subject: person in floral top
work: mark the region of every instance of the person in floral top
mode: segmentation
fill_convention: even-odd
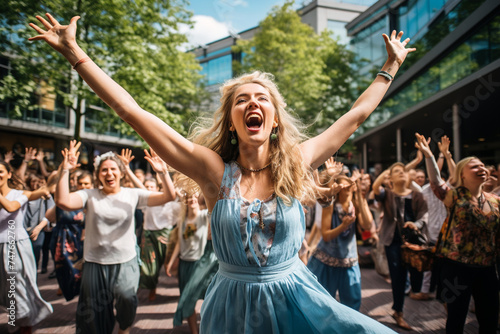
[[[484,164],[476,157],[467,157],[458,162],[451,184],[454,188],[449,188],[441,178],[433,155],[425,138],[421,134],[416,134],[418,147],[426,158],[426,165],[431,185],[437,197],[442,200],[448,210],[448,215],[443,225],[436,249],[436,254],[444,258],[438,280],[438,297],[446,304],[448,312],[446,327],[446,333],[462,333],[463,331],[471,295],[474,299],[480,333],[496,333],[498,322],[499,301],[498,296],[498,280],[495,267],[498,250],[500,225],[500,198],[492,194],[483,191],[483,186],[488,177],[488,172]]]

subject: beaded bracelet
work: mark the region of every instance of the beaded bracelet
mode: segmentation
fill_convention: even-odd
[[[392,75],[385,71],[379,71],[377,74],[377,76],[382,76],[388,80],[393,82],[394,78]]]
[[[76,70],[77,66],[79,66],[81,64],[91,60],[90,57],[85,57],[77,61],[73,67],[74,70]]]

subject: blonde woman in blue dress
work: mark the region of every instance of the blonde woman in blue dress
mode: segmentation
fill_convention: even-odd
[[[409,52],[415,49],[405,48],[410,39],[401,40],[403,33],[392,32],[391,36],[383,35],[388,55],[388,59],[373,82],[354,104],[352,109],[321,134],[309,139],[301,132],[299,122],[285,109],[286,105],[270,75],[258,72],[241,76],[225,83],[221,89],[221,106],[216,112],[210,126],[198,128],[193,134],[193,141],[186,139],[154,115],[142,109],[132,97],[93,62],[76,42],[77,17],[72,18],[69,25],[62,26],[48,13],[45,18],[37,16],[43,27],[29,24],[39,34],[29,40],[43,40],[63,55],[87,83],[119,116],[136,130],[167,164],[197,182],[205,198],[211,217],[211,231],[214,250],[219,260],[219,270],[208,289],[202,309],[200,329],[205,333],[385,333],[392,332],[379,323],[335,301],[297,257],[305,234],[304,216],[300,200],[314,195],[314,183],[311,172],[332,156],[375,109],[390,86],[392,79]]]

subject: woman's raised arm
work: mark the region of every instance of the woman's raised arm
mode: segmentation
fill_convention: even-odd
[[[77,16],[72,18],[69,25],[61,26],[54,17],[47,13],[48,21],[40,16],[36,16],[45,28],[45,30],[32,23],[29,25],[40,34],[29,39],[30,41],[43,40],[66,58],[83,79],[102,100],[109,106],[141,136],[158,154],[167,164],[196,181],[202,188],[213,189],[214,184],[218,188],[222,179],[224,168],[223,162],[219,155],[209,149],[191,142],[183,137],[173,129],[155,116],[141,108],[125,89],[120,86],[95,64],[79,46],[76,41],[77,20],[81,17]],[[212,202],[211,194],[208,190],[205,194],[209,202]]]
[[[69,171],[78,167],[79,166],[78,161],[79,154],[78,149],[81,143],[74,140],[70,142],[70,149],[66,148],[61,152],[64,158],[58,170],[58,182],[56,186],[55,196],[54,199],[57,206],[64,210],[69,211],[75,210],[83,208],[84,204],[80,196],[75,193],[70,193],[69,184]]]
[[[415,48],[406,48],[409,38],[402,41],[403,31],[396,35],[395,29],[389,38],[385,33],[383,36],[388,54],[388,58],[381,70],[381,76],[377,75],[374,81],[356,101],[350,111],[345,114],[341,117],[323,133],[303,143],[301,147],[305,163],[309,164],[314,170],[336,152],[376,108],[387,91],[393,78],[409,52],[415,51]]]

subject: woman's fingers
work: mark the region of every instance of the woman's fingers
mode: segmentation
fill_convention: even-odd
[[[46,15],[52,25],[54,26],[59,24],[57,20],[49,13],[46,13]]]
[[[38,15],[36,17],[44,26],[47,30],[49,30],[54,26],[50,23],[44,18]]]
[[[390,42],[390,40],[387,34],[383,33],[382,35],[386,44]]]
[[[37,33],[42,34],[46,33],[47,32],[33,23],[29,23],[29,26],[33,28]],[[33,37],[31,38],[29,39],[31,39],[35,38]]]
[[[76,22],[82,17],[78,16],[73,16],[75,17],[72,17],[70,21],[70,25],[72,24],[76,25]]]

